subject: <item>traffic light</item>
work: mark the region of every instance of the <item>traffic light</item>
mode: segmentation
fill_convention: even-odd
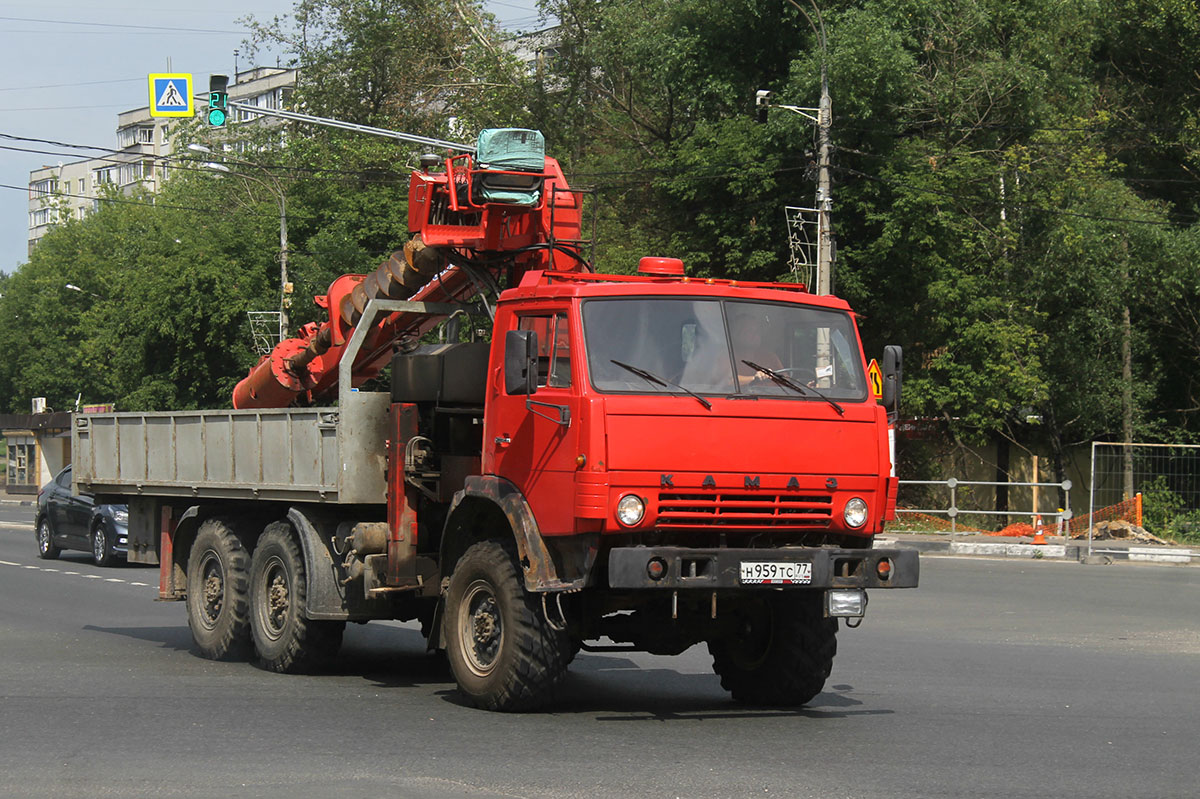
[[[228,117],[228,95],[226,90],[228,85],[228,77],[224,75],[210,75],[210,82],[208,124],[213,127],[224,127]]]

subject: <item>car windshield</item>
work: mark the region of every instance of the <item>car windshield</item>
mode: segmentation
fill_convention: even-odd
[[[609,298],[586,300],[582,312],[591,382],[597,391],[617,393],[672,393],[683,389],[700,394],[770,396],[779,398],[866,400],[864,372],[851,317],[845,312],[793,304],[709,299],[667,298]],[[662,385],[627,368],[632,366],[672,385]]]

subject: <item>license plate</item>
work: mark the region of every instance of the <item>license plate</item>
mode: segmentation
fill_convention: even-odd
[[[752,562],[742,561],[740,565],[740,583],[745,584],[810,584],[812,580],[812,562]]]

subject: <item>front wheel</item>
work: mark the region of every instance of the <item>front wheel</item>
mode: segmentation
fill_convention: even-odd
[[[734,699],[745,704],[764,706],[793,706],[806,704],[820,693],[831,671],[836,649],[837,619],[824,617],[820,593],[781,591],[747,598],[731,609],[736,621],[731,632],[708,643],[714,670],[720,677],[722,687],[729,691]]]
[[[92,550],[94,563],[98,566],[104,567],[113,565],[116,558],[112,543],[102,524],[97,524],[92,533]]]
[[[270,671],[296,673],[317,669],[333,659],[341,645],[345,623],[338,621],[321,621],[307,618],[306,573],[303,556],[287,522],[275,522],[266,527],[255,549],[251,563],[250,603],[252,608],[250,619],[253,641],[260,666]]]
[[[525,588],[514,554],[499,542],[487,541],[472,545],[457,563],[450,579],[443,624],[448,660],[460,691],[478,707],[499,711],[520,711],[533,709],[548,702],[564,676],[570,656],[570,643],[564,632],[554,630],[545,620],[540,603]]]
[[[37,526],[37,532],[38,554],[39,558],[49,560],[57,559],[61,551],[53,542],[53,537],[49,522],[47,517],[42,517]]]

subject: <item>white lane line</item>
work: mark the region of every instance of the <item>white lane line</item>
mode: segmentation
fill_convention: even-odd
[[[0,565],[17,567],[29,570],[33,570],[48,573],[60,574],[64,576],[79,576],[89,579],[100,579],[106,582],[124,584],[140,587],[152,587],[151,585],[143,582],[137,582],[119,578],[109,577],[105,578],[103,575],[82,573],[75,571],[68,571],[55,568],[44,567],[33,565],[22,564],[9,561],[0,560]]]

